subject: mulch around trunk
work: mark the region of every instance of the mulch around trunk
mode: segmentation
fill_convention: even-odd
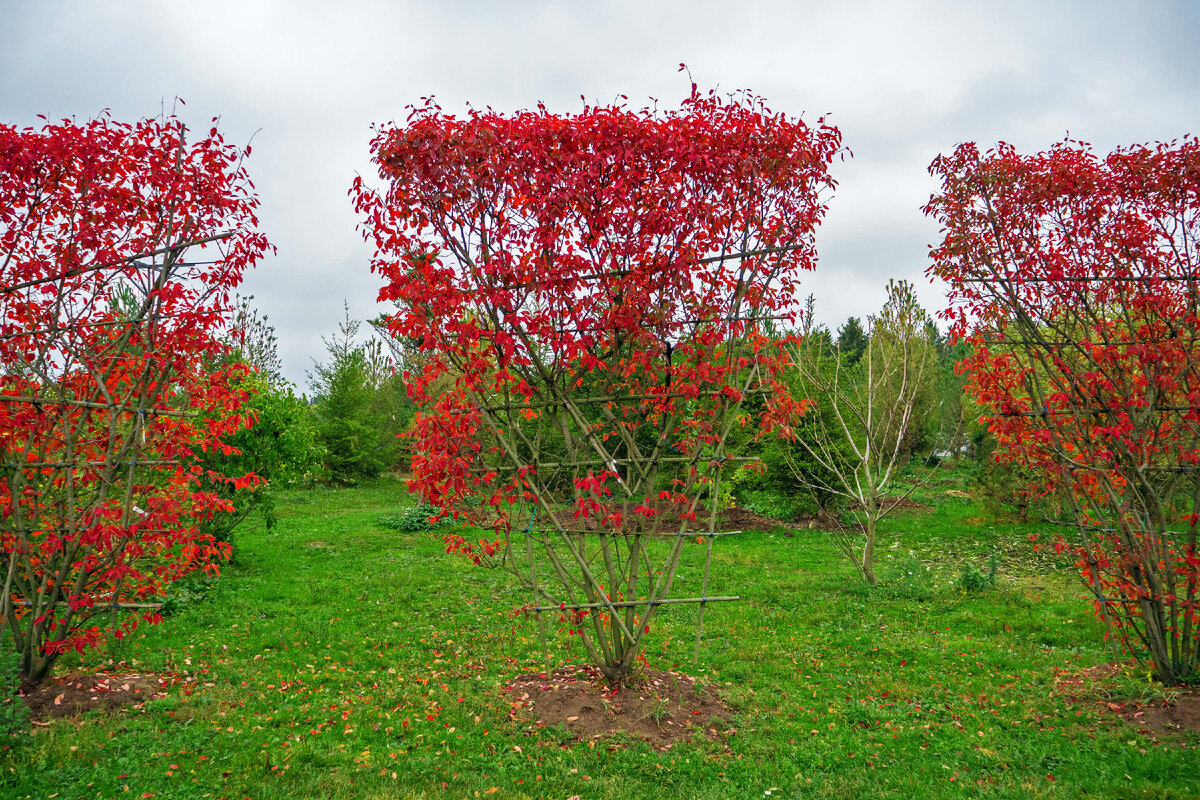
[[[695,678],[677,672],[648,670],[616,691],[609,686],[598,669],[589,665],[560,667],[548,673],[525,674],[517,677],[502,690],[511,707],[510,718],[531,723],[531,728],[561,726],[579,740],[595,740],[618,732],[647,740],[657,749],[664,750],[698,735],[715,741],[733,733],[729,720],[732,713],[710,687],[699,684]]]
[[[1174,734],[1188,733],[1200,733],[1200,687],[1183,687],[1165,692],[1165,699],[1143,702],[1133,699],[1121,698],[1115,680],[1119,675],[1138,669],[1130,663],[1113,662],[1073,673],[1061,675],[1056,682],[1057,689],[1073,701],[1091,703],[1103,716],[1119,718],[1138,732],[1153,737],[1169,737]]]
[[[51,678],[36,687],[22,687],[20,693],[30,710],[31,720],[35,723],[45,723],[51,720],[67,717],[76,717],[93,710],[107,711],[124,707],[137,707],[150,700],[165,696],[167,687],[172,683],[171,678],[156,675],[85,673]]]

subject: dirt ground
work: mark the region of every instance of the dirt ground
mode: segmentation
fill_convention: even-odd
[[[620,691],[612,691],[597,668],[585,665],[560,668],[551,672],[518,676],[502,690],[510,705],[510,717],[537,727],[562,726],[580,740],[595,739],[618,732],[649,740],[656,748],[665,749],[698,735],[715,740],[733,732],[729,723],[730,711],[710,687],[700,686],[695,678],[679,673],[649,670],[638,676]],[[39,687],[21,690],[35,725],[45,725],[55,719],[80,716],[90,711],[110,711],[122,707],[139,708],[148,701],[164,696],[171,685],[181,682],[176,677],[140,674],[85,673],[52,678]]]
[[[815,530],[832,531],[839,530],[838,521],[826,514],[806,515],[786,523],[774,518],[758,514],[748,509],[735,507],[721,512],[721,520],[724,530],[762,531],[769,532],[783,528],[785,532],[793,533],[804,530]],[[932,512],[932,508],[918,503],[909,498],[905,498],[897,502],[894,510],[903,511]]]
[[[718,739],[733,732],[729,723],[730,711],[711,688],[699,685],[695,678],[680,673],[649,670],[618,691],[611,690],[597,668],[585,665],[560,668],[547,673],[520,675],[502,689],[511,706],[510,717],[541,727],[561,726],[580,740],[595,739],[620,732],[647,740],[656,748],[664,750],[698,735],[711,739]]]
[[[109,710],[129,706],[137,707],[149,700],[164,696],[167,688],[173,681],[172,677],[138,674],[85,673],[51,678],[38,687],[22,687],[21,694],[31,713],[31,720],[36,724],[63,717],[75,717],[94,710]]]
[[[1105,716],[1120,719],[1139,732],[1152,737],[1165,737],[1185,732],[1200,733],[1200,687],[1186,687],[1175,690],[1164,690],[1163,698],[1150,701],[1122,698],[1116,679],[1131,670],[1140,671],[1131,662],[1112,662],[1075,673],[1060,675],[1057,681],[1057,689],[1074,702],[1090,703]]]

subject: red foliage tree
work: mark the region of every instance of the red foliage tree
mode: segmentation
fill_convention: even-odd
[[[973,340],[974,354],[964,362],[974,395],[989,411],[987,421],[1001,442],[1001,457],[1033,467],[1032,474],[1048,476],[1041,491],[1057,492],[1079,537],[1069,544],[1058,537],[1055,548],[1073,548],[1101,619],[1135,652],[1148,652],[1159,679],[1172,684],[1195,676],[1200,665],[1199,559],[1196,546],[1200,506],[1200,273],[1200,142],[1193,138],[1178,143],[1131,147],[1101,157],[1086,144],[1068,141],[1038,155],[1022,155],[1006,144],[983,154],[971,143],[934,162],[932,170],[944,184],[926,210],[944,225],[944,241],[934,249],[931,271],[951,284],[953,333]]]
[[[829,163],[840,150],[840,133],[820,120],[815,128],[771,112],[756,97],[701,95],[694,90],[679,111],[632,111],[623,106],[586,108],[579,114],[471,112],[460,120],[430,103],[413,111],[405,125],[381,131],[371,146],[388,191],[380,196],[356,182],[353,194],[377,253],[371,266],[386,282],[379,299],[399,305],[389,329],[427,354],[422,373],[408,376],[411,394],[424,405],[416,424],[412,486],[442,510],[497,532],[475,543],[451,533],[447,544],[481,562],[507,550],[513,527],[526,530],[529,565],[513,569],[533,591],[533,603],[564,609],[563,618],[612,681],[626,676],[650,619],[670,588],[682,543],[703,499],[715,501],[721,466],[730,460],[725,443],[744,397],[773,388],[784,359],[778,341],[768,336],[767,318],[792,318],[798,272],[814,266],[813,233],[824,212]],[[667,531],[674,542],[659,569],[650,566],[640,535]],[[795,410],[781,399],[762,416],[769,427]],[[538,581],[533,546],[547,558],[539,574],[560,585],[553,593]]]
[[[124,124],[103,118],[82,125],[67,121],[37,130],[0,126],[0,502],[0,544],[6,557],[0,617],[20,652],[23,675],[41,681],[61,654],[98,645],[108,635],[123,636],[141,620],[157,622],[156,602],[170,583],[199,569],[215,572],[229,548],[198,532],[195,525],[222,505],[213,494],[197,491],[197,455],[221,445],[221,437],[249,425],[228,372],[207,373],[203,364],[217,362],[222,349],[214,335],[227,310],[231,290],[269,245],[255,229],[257,201],[241,164],[242,152],[224,143],[215,128],[194,142],[187,141],[184,125],[172,118]],[[206,260],[186,261],[188,248]],[[253,484],[252,475],[229,479]]]

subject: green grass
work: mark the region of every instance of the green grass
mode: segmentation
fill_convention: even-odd
[[[723,742],[693,741],[661,753],[631,739],[576,744],[559,732],[512,720],[500,687],[516,674],[542,668],[535,622],[510,612],[527,600],[503,571],[475,568],[427,535],[390,530],[378,520],[411,504],[399,483],[384,482],[367,488],[286,493],[275,532],[251,526],[238,531],[239,560],[206,592],[193,592],[175,615],[108,651],[62,665],[60,672],[97,668],[178,673],[182,682],[146,707],[39,727],[32,739],[0,756],[0,797],[314,798],[495,797],[668,798],[1049,797],[1186,798],[1200,794],[1195,736],[1156,741],[1096,712],[1093,704],[1071,703],[1055,687],[1056,674],[1111,661],[1072,567],[1029,548],[1026,528],[989,521],[978,507],[933,485],[918,500],[938,505],[935,513],[900,516],[886,523],[880,546],[881,587],[864,587],[820,532],[747,534],[717,543],[709,594],[741,594],[743,601],[708,608],[701,663],[691,663],[696,608],[673,607],[653,632],[646,652],[651,668],[679,668],[717,685],[736,712],[733,733]],[[955,586],[965,560],[983,568],[990,552],[999,555],[999,588],[968,594]],[[702,547],[696,545],[676,587],[680,597],[697,590]],[[560,635],[551,644],[554,660],[579,660],[573,639]]]

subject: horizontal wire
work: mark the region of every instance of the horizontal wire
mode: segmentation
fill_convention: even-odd
[[[1200,404],[1182,406],[1172,405],[1124,406],[1116,408],[1092,408],[1064,409],[1018,412],[1001,412],[996,416],[1008,417],[1084,416],[1123,413],[1140,410],[1159,411],[1173,411],[1196,412],[1200,411]]]
[[[1136,529],[1110,528],[1099,526],[1047,519],[1043,518],[1041,522],[1045,524],[1103,533],[1122,533],[1138,535],[1183,536],[1192,536],[1192,531],[1149,531]]]
[[[1009,284],[1072,282],[1103,282],[1107,281],[1126,282],[1179,281],[1200,281],[1200,275],[1185,276],[1175,275],[1156,275],[1134,276],[1078,276],[1066,277],[1024,277],[958,278],[957,282],[968,283],[980,283],[989,284],[994,283]]]
[[[537,606],[530,610],[538,613],[554,611],[637,607],[645,607],[650,608],[663,605],[716,602],[733,601],[739,601],[741,596],[713,596],[698,598],[669,598],[660,600],[622,601],[607,603],[567,604],[556,606]]]
[[[570,462],[552,462],[517,465],[510,464],[491,467],[476,467],[469,469],[470,473],[508,471],[513,472],[535,470],[541,468],[547,469],[569,467],[609,467],[614,464],[702,463],[717,464],[725,462],[744,463],[753,463],[762,460],[757,456],[723,456],[718,458],[704,457],[654,457],[644,456],[636,458],[598,459]]]
[[[113,466],[124,467],[177,465],[185,462],[178,460],[148,460],[144,461],[132,460],[130,461],[82,461],[60,462],[34,462],[22,464],[14,462],[0,463],[0,468],[17,470],[34,469],[61,468],[89,466]]]
[[[148,416],[162,416],[182,418],[198,418],[200,414],[193,412],[184,412],[165,409],[141,408],[131,406],[70,399],[52,399],[0,394],[0,402],[13,402],[28,403],[36,406],[41,405],[70,405],[102,410],[108,410],[142,414]]]
[[[176,252],[191,246],[204,244],[229,238],[235,235],[233,231],[226,232],[133,255],[112,262],[73,269],[57,275],[31,280],[5,287],[0,287],[0,294],[9,294],[27,288],[57,281],[100,270],[118,267],[124,264],[135,262],[139,259]]]
[[[672,533],[668,531],[652,531],[646,530],[638,531],[562,528],[531,528],[532,532],[540,534],[551,533],[558,533],[600,536],[646,536],[654,538],[701,538],[742,534],[743,530],[719,531],[694,531],[678,533]]]
[[[710,390],[697,393],[647,394],[633,395],[610,395],[588,398],[571,398],[569,402],[573,405],[586,405],[623,402],[628,401],[662,401],[674,399],[697,399],[725,394],[724,390]],[[567,404],[561,399],[548,399],[537,403],[531,402],[489,406],[476,406],[451,410],[447,415],[458,415],[479,411],[491,413],[502,411],[555,408]],[[743,396],[770,395],[772,390],[764,389],[736,390]]]

